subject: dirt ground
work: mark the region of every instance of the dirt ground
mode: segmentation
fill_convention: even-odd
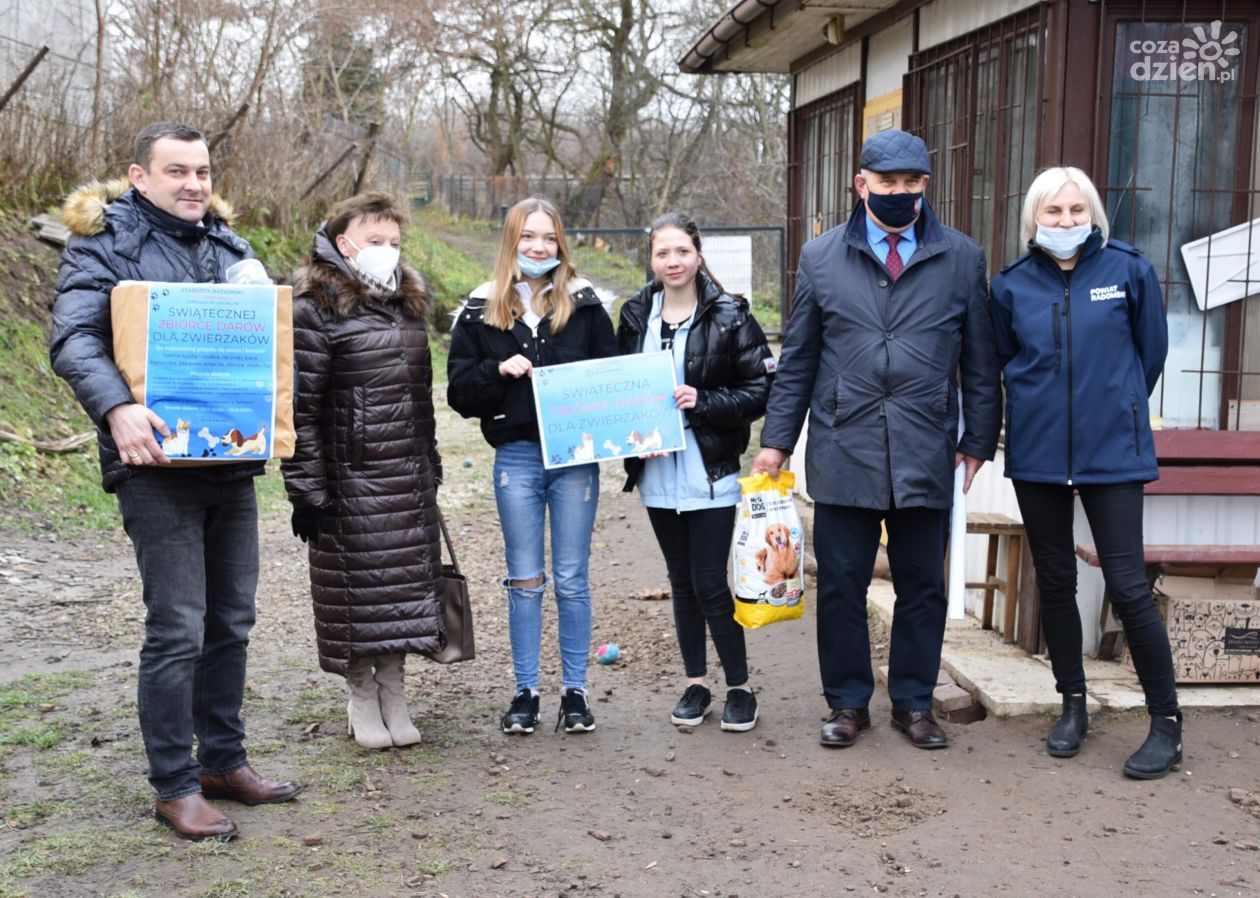
[[[500,541],[489,484],[489,457],[473,425],[446,414],[439,423],[449,481],[442,495],[476,604],[478,660],[444,668],[417,658],[408,663],[408,698],[426,741],[416,748],[367,753],[345,737],[345,683],[317,670],[303,550],[279,511],[263,519],[263,564],[245,710],[251,758],[267,776],[297,779],[306,788],[293,804],[259,808],[225,805],[243,835],[230,845],[181,843],[154,822],[135,712],[135,666],[143,619],[130,548],[122,532],[80,537],[0,529],[0,800],[7,824],[0,832],[0,898],[308,896],[494,898],[596,894],[611,898],[887,895],[900,896],[1253,896],[1260,893],[1260,718],[1254,713],[1196,713],[1186,722],[1186,766],[1162,782],[1125,780],[1119,768],[1146,733],[1142,715],[1101,715],[1076,760],[1053,760],[1041,750],[1047,719],[988,720],[947,726],[953,745],[944,752],[917,751],[889,727],[887,695],[876,693],[873,728],[850,750],[825,750],[816,741],[823,712],[811,616],[748,634],[762,720],[750,734],[721,733],[714,717],[690,733],[671,727],[667,716],[683,686],[662,562],[636,497],[621,494],[619,471],[605,470],[593,563],[595,645],[616,640],[624,655],[615,666],[592,665],[590,684],[598,730],[585,736],[552,732],[559,687],[552,613],[544,656],[544,725],[530,737],[504,737],[496,725],[511,693]],[[885,654],[886,634],[872,623],[877,664]]]

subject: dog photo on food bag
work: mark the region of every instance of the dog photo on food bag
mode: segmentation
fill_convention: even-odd
[[[770,524],[766,529],[765,538],[768,548],[760,549],[757,553],[757,569],[763,573],[765,583],[769,585],[779,583],[796,575],[798,569],[799,559],[793,546],[790,529],[786,524]]]

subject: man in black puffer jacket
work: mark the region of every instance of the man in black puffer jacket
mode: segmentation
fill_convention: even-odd
[[[253,256],[250,246],[226,224],[231,209],[212,195],[208,147],[200,132],[186,125],[159,122],[141,131],[127,181],[89,184],[69,196],[62,215],[73,234],[63,256],[56,287],[50,354],[54,371],[67,380],[97,427],[104,489],[117,494],[124,525],[135,547],[147,613],[139,670],[138,711],[149,764],[149,780],[157,792],[154,816],[186,839],[231,839],[237,826],[204,799],[220,798],[254,804],[288,800],[297,792],[293,784],[266,781],[247,763],[240,715],[249,630],[254,622],[258,564],[257,510],[252,477],[262,473],[262,462],[171,469],[153,431],[169,436],[166,422],[135,400],[114,361],[110,301],[112,288],[124,280],[195,283],[223,282],[228,266]],[[198,741],[197,759],[192,758],[193,735]]]

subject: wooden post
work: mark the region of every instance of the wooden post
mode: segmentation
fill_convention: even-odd
[[[1006,587],[1003,591],[1003,641],[1010,643],[1017,642],[1016,627],[1016,612],[1018,601],[1017,597],[1019,586],[1021,563],[1021,550],[1024,539],[1019,535],[1012,533],[1007,536]]]
[[[50,51],[46,45],[39,50],[31,61],[0,99],[0,110],[2,110],[22,86],[39,64]]]
[[[379,123],[373,122],[368,125],[368,129],[366,137],[367,143],[354,184],[354,194],[361,193],[365,182],[373,151],[380,129]]]
[[[992,629],[992,623],[994,607],[994,599],[998,552],[999,537],[995,534],[988,534],[987,553],[985,573],[985,583],[983,589],[984,600],[981,620],[983,629]],[[1009,605],[1010,601],[1004,589],[1004,603]]]
[[[1041,651],[1043,641],[1041,636],[1040,619],[1040,598],[1035,576],[1035,567],[1027,538],[1020,538],[1019,582],[1013,588],[1017,597],[1018,617],[1018,628],[1017,643],[1026,653],[1035,654]]]

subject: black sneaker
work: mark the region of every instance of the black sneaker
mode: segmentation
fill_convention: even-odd
[[[556,728],[558,732],[562,724],[567,733],[582,732],[589,732],[595,730],[595,721],[589,707],[585,690],[575,687],[566,689],[563,693]]]
[[[758,716],[758,709],[756,697],[748,688],[734,688],[727,691],[726,703],[720,725],[722,730],[740,732],[749,731],[755,727]]]
[[[671,723],[680,726],[695,726],[701,724],[710,711],[711,695],[709,688],[699,684],[693,684],[688,686],[672,713],[670,719]]]
[[[501,719],[501,724],[503,732],[508,734],[515,733],[527,734],[532,733],[539,719],[540,699],[538,695],[533,693],[528,689],[523,689],[515,695],[508,711]]]

